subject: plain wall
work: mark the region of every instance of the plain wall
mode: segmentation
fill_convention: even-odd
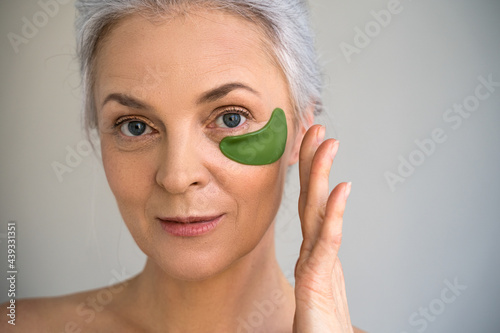
[[[500,332],[500,267],[499,262],[500,238],[500,86],[479,89],[482,100],[474,97],[481,77],[500,83],[500,0],[465,0],[410,1],[365,1],[313,0],[311,4],[318,49],[325,67],[325,112],[317,121],[327,126],[327,135],[341,140],[340,149],[332,171],[330,187],[342,181],[353,181],[353,187],[344,221],[344,237],[340,255],[344,269],[352,322],[370,332],[412,333],[417,332]],[[115,279],[131,277],[142,269],[145,257],[135,244],[121,219],[98,158],[82,150],[87,146],[80,125],[81,94],[73,31],[74,13],[73,2],[60,5],[57,11],[15,50],[8,38],[9,33],[22,34],[23,18],[32,22],[42,9],[38,1],[0,1],[0,129],[0,271],[7,275],[7,222],[17,222],[17,290],[19,298],[58,295],[106,285]],[[298,175],[296,167],[290,174],[277,228],[278,258],[289,279],[293,282],[293,268],[299,252],[301,237],[297,211]],[[69,150],[82,151],[68,172],[59,179],[53,168],[54,162],[64,164]],[[374,18],[390,6],[394,13],[381,24]],[[4,277],[0,281],[0,302],[7,301],[7,281]],[[460,115],[452,110],[464,102],[469,110]],[[359,32],[366,29],[371,36],[361,38]],[[462,289],[449,289],[452,284],[459,284]]]

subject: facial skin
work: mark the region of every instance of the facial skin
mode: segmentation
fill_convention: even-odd
[[[262,40],[264,36],[253,24],[228,14],[205,11],[154,23],[139,15],[128,17],[117,24],[104,41],[98,54],[96,83],[94,88],[104,169],[125,223],[142,251],[169,275],[182,280],[202,280],[225,270],[254,249],[269,232],[280,204],[287,167],[297,161],[301,137],[294,132],[293,119],[287,86],[282,74],[270,57]],[[243,134],[255,131],[265,126],[276,106],[285,110],[289,130],[286,149],[281,159],[271,165],[255,166],[240,164],[225,157],[219,149],[219,142],[226,136]],[[216,228],[207,234],[194,237],[181,237],[170,235],[162,229],[158,217],[200,216],[225,214]],[[124,120],[142,121],[149,126],[144,135],[136,137],[127,137],[116,123]],[[225,128],[221,116],[225,110],[245,110],[249,113],[236,128]],[[206,95],[227,84],[234,84],[222,93]],[[121,98],[109,98],[113,94]]]
[[[273,112],[270,120],[263,128],[258,131],[238,136],[230,136],[225,138],[220,142],[219,146],[224,155],[233,160],[242,164],[251,165],[265,165],[275,163],[282,155],[286,147],[287,135],[286,115],[282,109],[276,108]]]
[[[97,61],[95,95],[104,168],[124,220],[138,244],[148,257],[144,271],[122,284],[61,297],[16,301],[22,331],[162,332],[181,333],[247,332],[251,331],[268,332],[352,332],[347,304],[343,274],[337,255],[342,237],[342,218],[350,188],[348,184],[338,184],[329,196],[328,176],[339,145],[332,138],[323,142],[325,127],[313,126],[306,133],[303,126],[295,133],[286,83],[266,51],[262,35],[252,24],[227,14],[204,11],[190,13],[156,25],[137,15],[123,19],[102,42]],[[295,270],[295,288],[288,283],[275,258],[273,222],[280,203],[287,168],[299,159],[300,147],[300,183],[299,214],[304,238]],[[222,138],[256,131],[265,126],[276,106],[285,110],[288,128],[286,150],[276,163],[259,166],[240,164],[224,156],[218,147]],[[177,237],[164,231],[157,217],[179,217],[224,214],[217,228],[200,237]],[[220,115],[225,111],[233,113],[235,108],[250,114],[235,130],[221,127]],[[126,136],[127,122],[131,120],[148,127],[141,137]]]

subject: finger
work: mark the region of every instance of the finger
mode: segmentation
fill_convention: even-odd
[[[316,262],[322,263],[323,268],[320,270],[326,274],[331,274],[334,268],[335,260],[338,254],[342,239],[343,216],[345,209],[347,198],[350,192],[351,183],[341,183],[334,188],[328,198],[324,220],[320,233],[311,252],[311,257],[314,257]]]
[[[329,190],[329,176],[333,161],[338,149],[339,142],[333,139],[329,139],[320,145],[313,158],[310,172],[307,197],[304,212],[304,223],[303,227],[314,244],[319,235],[325,216]]]
[[[338,252],[342,241],[343,217],[345,211],[346,203],[350,193],[352,184],[350,183],[342,183],[337,185],[330,195],[328,201],[326,209],[325,220],[320,237],[324,242],[331,245],[336,256]]]
[[[302,141],[299,156],[299,172],[300,184],[299,209],[299,216],[302,222],[303,221],[305,204],[306,202],[309,185],[309,178],[312,161],[315,153],[320,144],[323,140],[325,133],[325,128],[320,125],[315,125],[310,128],[305,135]]]

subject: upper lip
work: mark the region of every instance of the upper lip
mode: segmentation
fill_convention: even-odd
[[[164,222],[172,222],[185,223],[189,223],[204,222],[213,220],[223,215],[224,214],[216,214],[218,215],[204,216],[198,216],[178,217],[160,217],[159,219]]]

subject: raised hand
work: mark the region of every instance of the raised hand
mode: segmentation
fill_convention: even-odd
[[[308,130],[303,139],[300,151],[299,163],[300,183],[301,188],[298,207],[302,230],[303,240],[298,261],[295,268],[295,289],[296,309],[293,328],[294,333],[314,333],[331,332],[340,333],[353,332],[346,298],[344,278],[340,261],[337,256],[341,244],[342,234],[343,215],[346,203],[351,187],[351,183],[339,183],[329,195],[329,175],[332,164],[338,149],[339,142],[333,139],[323,140],[325,133],[325,127],[318,125],[314,125]]]

